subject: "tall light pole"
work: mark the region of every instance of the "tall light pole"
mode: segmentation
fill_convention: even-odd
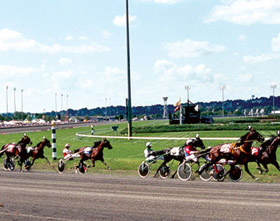
[[[131,107],[131,87],[130,70],[130,53],[129,36],[129,13],[128,0],[126,0],[126,25],[127,43],[127,72],[128,88],[128,92],[127,107],[127,111],[128,129],[128,137],[131,137],[132,135],[132,121],[131,112],[132,114]]]
[[[55,118],[57,118],[57,93],[55,93]]]
[[[21,89],[21,107],[22,117],[22,121],[23,119],[23,89]]]
[[[61,94],[61,112],[63,109],[63,94]]]
[[[16,111],[16,88],[14,88],[14,114]]]
[[[66,112],[68,109],[68,101],[69,95],[67,93],[66,98]]]
[[[190,86],[186,85],[188,86],[185,86],[185,88],[187,91],[187,101],[189,105],[189,90],[191,89]]]
[[[8,86],[6,86],[6,110],[8,116]]]
[[[271,86],[271,87],[273,91],[273,113],[275,116],[275,101],[274,103],[275,90],[277,87],[277,86],[274,82]]]
[[[222,115],[224,118],[224,91],[226,87],[225,86],[221,86],[220,90],[222,91]]]

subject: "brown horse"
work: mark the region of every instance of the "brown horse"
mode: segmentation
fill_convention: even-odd
[[[224,159],[231,162],[230,166],[231,166],[229,171],[223,176],[225,176],[232,171],[235,167],[235,165],[239,164],[244,165],[246,173],[247,172],[254,180],[255,178],[251,173],[248,168],[248,161],[251,155],[251,148],[253,141],[258,140],[256,141],[262,142],[264,141],[264,137],[255,130],[252,127],[248,133],[241,137],[241,142],[239,143],[227,144],[221,144],[212,148],[210,152],[210,159],[211,159],[207,166],[202,170],[207,169],[208,169],[209,166],[217,163],[222,159]],[[199,175],[200,174],[204,171],[199,171]]]
[[[33,165],[35,161],[35,160],[40,158],[42,159],[46,159],[46,160],[50,166],[50,163],[48,159],[44,155],[44,147],[46,146],[50,148],[51,146],[51,144],[49,140],[45,137],[43,137],[43,141],[39,142],[35,147],[31,147],[30,149],[26,151],[25,155],[22,155],[19,162],[20,168],[21,171],[22,169],[22,163],[26,161],[30,156],[32,159],[32,161],[30,165],[26,165],[25,167],[26,169],[30,169]]]
[[[80,159],[79,167],[81,167],[85,164],[83,162],[86,160],[90,159],[92,162],[92,167],[95,167],[95,161],[99,160],[109,169],[111,169],[107,164],[104,159],[103,156],[103,150],[106,146],[108,149],[112,149],[113,148],[108,140],[104,139],[105,140],[95,142],[93,147],[83,147],[74,151],[75,153],[79,153],[80,155],[81,161]]]
[[[277,147],[280,145],[280,131],[278,131],[276,136],[273,137],[261,144],[261,147],[252,147],[252,154],[248,160],[250,162],[257,162],[258,166],[257,169],[259,169],[260,173],[267,172],[268,172],[268,168],[267,165],[270,164],[274,165],[280,172],[280,167],[277,161],[276,156]],[[262,164],[265,170],[263,171],[260,165],[261,164]]]
[[[10,143],[2,146],[2,148],[0,152],[0,158],[5,153],[8,159],[10,159],[12,157],[19,157],[19,159],[22,155],[26,154],[26,146],[28,145],[32,145],[32,142],[30,138],[25,134],[24,135],[20,141],[16,143]]]

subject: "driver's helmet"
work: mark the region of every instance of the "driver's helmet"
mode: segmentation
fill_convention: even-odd
[[[23,137],[27,137],[27,134],[25,133],[24,132]]]
[[[280,131],[277,131],[277,135],[280,136]]]
[[[147,142],[146,145],[147,148],[151,148],[152,147],[152,143],[151,142]]]
[[[69,149],[70,148],[70,144],[66,143],[68,144],[65,144],[65,148]]]
[[[251,125],[248,126],[249,131],[251,131],[253,129]]]
[[[192,139],[188,139],[186,142],[186,144],[187,146],[191,144],[193,141]]]
[[[199,134],[196,134],[195,138],[198,139],[200,139]]]

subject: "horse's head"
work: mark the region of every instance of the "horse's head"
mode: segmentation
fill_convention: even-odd
[[[255,129],[251,128],[251,131],[250,129],[249,133],[247,137],[247,140],[256,140],[262,143],[265,139],[264,138],[261,134],[256,131]]]
[[[204,145],[202,140],[200,139],[199,134],[196,134],[195,140],[194,138],[193,141],[193,145],[196,147],[200,147],[201,149],[205,149],[205,145]]]
[[[50,140],[49,140],[45,137],[43,137],[43,141],[44,145],[45,145],[50,148],[51,146]]]
[[[32,142],[30,138],[25,134],[24,135],[22,139],[20,139],[22,140],[17,143],[22,143],[26,145],[32,145]]]
[[[110,143],[107,139],[105,139],[101,142],[103,142],[103,147],[107,147],[108,149],[112,149],[113,148]]]

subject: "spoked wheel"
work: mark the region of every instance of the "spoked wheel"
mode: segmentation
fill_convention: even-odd
[[[15,165],[14,160],[10,158],[5,158],[7,159],[4,159],[3,163],[3,167],[5,170],[12,171],[15,169]]]
[[[147,163],[143,162],[139,165],[138,170],[138,174],[141,178],[145,178],[149,175],[150,169],[149,165]]]
[[[216,171],[213,165],[213,169],[212,171],[213,175],[212,176],[215,181],[224,181],[224,177],[225,179],[224,175],[225,171],[223,166],[219,164],[216,164],[216,167],[217,171]]]
[[[79,173],[84,174],[86,172],[87,168],[86,164],[81,162],[80,161],[79,166],[78,170],[79,168]]]
[[[181,179],[182,181],[186,181],[190,179],[192,175],[192,171],[191,166],[187,163],[183,163],[179,165],[177,170],[177,174],[180,180]]]
[[[199,171],[203,171],[202,172],[199,176],[201,180],[206,181],[207,181],[211,180],[213,171],[213,166],[211,165],[206,169],[205,169],[207,165],[206,163],[204,164],[200,167]]]
[[[29,159],[27,159],[27,161],[26,159],[24,163],[25,169],[29,171],[31,168],[31,163]]]
[[[65,164],[63,160],[64,159],[60,159],[58,163],[58,168],[57,169],[59,173],[63,173],[65,168]]]
[[[166,179],[170,174],[170,169],[168,165],[165,165],[161,167],[159,173],[159,174],[162,179]]]
[[[242,177],[243,175],[242,169],[237,165],[235,165],[233,170],[230,171],[229,175],[230,179],[234,182],[238,182]]]

